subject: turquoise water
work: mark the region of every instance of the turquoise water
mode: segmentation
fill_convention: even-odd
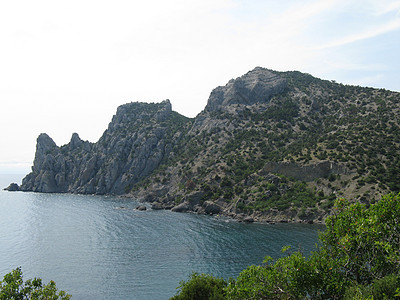
[[[243,224],[223,219],[191,214],[182,214],[169,211],[140,211],[134,210],[138,203],[132,200],[115,197],[10,192],[0,191],[0,276],[21,265],[25,278],[40,277],[46,282],[54,280],[59,288],[67,291],[73,295],[73,299],[167,299],[175,294],[176,288],[181,280],[186,280],[192,271],[208,273],[225,278],[236,277],[241,270],[252,264],[260,264],[265,256],[280,257],[282,246],[289,245],[296,249],[300,247],[306,254],[314,248],[319,230],[323,230],[323,226],[300,224]]]

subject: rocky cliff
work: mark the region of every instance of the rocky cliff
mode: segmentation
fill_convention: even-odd
[[[283,92],[287,85],[286,79],[271,71],[263,68],[257,67],[257,68],[238,78],[230,80],[225,86],[221,86],[216,88],[212,91],[205,109],[207,111],[225,110],[228,106],[235,104],[248,105],[253,105],[257,103],[266,103],[272,96]]]
[[[45,134],[39,135],[32,172],[25,177],[19,189],[24,191],[108,194],[125,194],[152,203],[154,210],[159,208],[214,214],[223,214],[249,220],[296,220],[311,221],[322,220],[329,213],[334,199],[341,196],[368,203],[375,201],[384,193],[400,191],[400,93],[345,85],[320,79],[298,72],[277,72],[259,67],[211,91],[206,108],[193,120],[172,111],[169,100],[157,104],[131,103],[120,106],[104,134],[95,144],[83,141],[74,133],[69,144],[59,147]]]
[[[172,111],[170,102],[167,100],[159,104],[131,103],[120,106],[107,129],[97,143],[90,143],[79,138],[78,134],[74,133],[69,144],[59,147],[54,142],[47,134],[41,134],[37,140],[36,152],[32,172],[24,178],[20,189],[24,191],[47,192],[65,192],[89,194],[124,194],[135,184],[155,170],[165,158],[169,157],[172,150],[180,140],[186,125],[191,120]]]
[[[244,220],[283,221],[293,220],[308,222],[322,221],[330,211],[336,198],[341,196],[368,203],[378,200],[383,193],[400,190],[400,128],[399,124],[400,94],[390,91],[344,85],[320,79],[298,72],[276,72],[261,68],[257,68],[211,92],[206,108],[194,119],[193,124],[184,137],[185,144],[173,159],[165,163],[162,168],[143,182],[145,187],[135,186],[131,193],[136,197],[152,203],[153,209],[170,208],[176,211],[191,211],[202,213],[227,215]]]

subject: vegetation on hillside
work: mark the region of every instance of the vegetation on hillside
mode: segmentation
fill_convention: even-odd
[[[181,282],[177,294],[173,299],[400,299],[400,195],[388,194],[376,203],[369,206],[358,203],[350,203],[344,199],[338,199],[335,203],[334,214],[326,220],[326,230],[320,234],[320,247],[307,258],[299,251],[291,252],[287,247],[282,250],[289,255],[275,260],[270,257],[266,257],[262,266],[251,266],[241,272],[236,279],[230,279],[228,283],[222,279],[203,274],[193,274],[189,280]]]
[[[204,200],[223,201],[228,206],[233,206],[236,212],[270,211],[276,209],[281,211],[292,210],[302,211],[316,209],[320,212],[328,211],[332,208],[334,199],[339,196],[350,198],[367,203],[373,203],[385,193],[400,192],[400,94],[386,90],[344,85],[331,81],[323,80],[298,72],[284,72],[278,74],[287,79],[288,85],[285,92],[274,96],[268,101],[250,106],[236,104],[219,111],[205,111],[200,114],[206,121],[194,124],[174,149],[172,154],[152,176],[137,184],[134,190],[151,187],[154,183],[173,184],[168,195],[177,202],[184,199],[185,195],[198,191],[205,191]],[[323,161],[328,161],[342,165],[348,171],[342,174],[333,173],[326,177],[304,182],[301,178],[287,177],[278,181],[271,181],[264,171],[265,165],[270,162],[291,162],[300,166],[316,164]],[[275,173],[280,178],[285,174]]]

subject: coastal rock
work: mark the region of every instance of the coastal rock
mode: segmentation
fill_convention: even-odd
[[[393,117],[400,114],[400,93],[377,89],[350,86],[316,78],[296,71],[278,72],[259,67],[211,91],[206,108],[194,118],[187,118],[173,111],[169,99],[159,103],[129,103],[119,106],[107,129],[96,143],[85,142],[75,132],[68,144],[58,147],[46,133],[38,137],[35,158],[31,173],[23,179],[20,190],[43,192],[63,192],[89,194],[124,194],[140,201],[152,203],[153,209],[168,209],[229,216],[244,222],[269,222],[323,222],[329,214],[335,198],[340,196],[367,204],[377,201],[384,193],[398,191],[400,181],[395,158],[400,156],[400,149],[394,141],[398,140],[399,124]],[[368,128],[367,132],[359,128]]]
[[[243,222],[248,223],[253,223],[254,222],[254,218],[250,216],[247,216],[243,218]]]
[[[11,183],[8,187],[4,188],[4,190],[11,191],[19,191],[20,189],[19,185],[16,183]]]
[[[204,194],[204,192],[202,191],[198,191],[193,193],[192,193],[188,195],[185,197],[185,201],[189,203],[190,207],[199,206],[203,198]]]
[[[174,147],[179,141],[181,134],[178,134],[189,119],[172,111],[170,101],[166,100],[158,104],[138,103],[130,103],[120,106],[107,129],[97,143],[91,143],[81,140],[77,133],[73,133],[69,144],[59,148],[52,139],[45,133],[38,135],[34,164],[31,173],[24,178],[21,187],[22,191],[49,192],[66,192],[88,194],[123,194],[129,191],[135,184],[155,170],[163,160],[167,158]],[[178,122],[178,126],[169,127],[172,121]]]
[[[196,205],[193,207],[193,211],[198,214],[205,214],[205,210],[202,206],[198,205]]]
[[[206,214],[217,214],[221,212],[222,210],[222,208],[217,204],[211,201],[205,201],[202,206],[203,207]]]
[[[178,205],[174,206],[171,210],[171,211],[176,212],[186,212],[190,210],[190,206],[188,202],[183,202]]]
[[[144,205],[140,205],[136,207],[136,210],[143,211],[147,210],[147,207]]]
[[[155,210],[160,210],[164,209],[164,205],[162,203],[158,202],[153,202],[151,206],[152,209]]]

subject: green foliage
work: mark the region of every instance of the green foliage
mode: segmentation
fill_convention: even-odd
[[[292,203],[297,207],[311,207],[315,205],[316,201],[316,197],[315,192],[308,188],[306,184],[306,183],[299,181],[295,181],[293,185],[282,198],[286,203]]]
[[[357,203],[351,204],[347,201],[343,199],[337,200],[335,208],[335,214],[326,220],[326,224],[327,228],[320,238],[324,245],[324,249],[332,255],[343,267],[343,273],[346,279],[359,283],[371,282],[375,278],[381,278],[397,271],[399,267],[400,263],[400,194],[398,195],[386,195],[379,201],[368,208],[364,205]]]
[[[275,261],[269,256],[264,261],[265,265],[261,266],[251,266],[241,272],[236,280],[231,280],[227,288],[228,299],[303,299],[307,298],[312,299],[333,299],[340,298],[344,292],[346,283],[340,273],[332,264],[331,258],[318,252],[307,258],[298,250],[290,255],[280,258]]]
[[[21,268],[17,268],[4,276],[3,281],[0,281],[0,300],[13,299],[18,300],[29,299],[40,300],[38,299],[54,300],[59,299],[63,300],[67,300],[72,297],[64,291],[58,291],[55,282],[51,281],[47,284],[43,285],[41,278],[28,279],[24,284]]]
[[[210,275],[204,274],[192,273],[188,281],[182,281],[178,288],[179,290],[175,296],[170,299],[175,300],[206,300],[208,299],[213,300],[222,299],[226,299],[224,289],[227,284],[225,280],[221,278],[216,278]]]
[[[379,279],[374,280],[372,284],[368,285],[356,285],[352,286],[345,291],[344,299],[348,300],[355,299],[380,299],[384,300],[395,299],[400,299],[400,275],[392,274]]]
[[[164,182],[171,185],[175,182],[191,179],[197,185],[182,185],[181,194],[199,191],[204,183],[209,186],[204,195],[203,200],[223,200],[227,202],[235,202],[241,199],[247,200],[239,206],[245,211],[265,211],[271,209],[285,210],[289,209],[298,210],[318,207],[329,213],[333,205],[331,195],[339,188],[340,174],[356,173],[352,180],[357,180],[356,193],[362,202],[372,202],[388,191],[399,192],[400,188],[400,105],[400,93],[374,89],[343,85],[331,81],[321,80],[310,75],[297,72],[275,72],[287,80],[287,87],[284,91],[257,105],[241,105],[219,111],[204,111],[201,122],[172,114],[166,119],[158,123],[154,121],[154,129],[160,125],[166,129],[167,135],[175,137],[171,156],[163,162],[163,166],[168,166],[171,180]],[[264,186],[268,181],[260,182],[257,178],[265,175],[266,165],[271,162],[290,162],[302,166],[306,164],[314,165],[326,160],[337,163],[339,174],[332,174],[318,183],[309,183],[305,186],[292,180],[285,186],[276,185],[276,189]],[[352,193],[353,181],[341,186],[344,195]],[[152,186],[139,183],[134,189]],[[317,195],[319,189],[325,191],[325,195]],[[153,174],[156,178],[161,170],[156,170]],[[272,174],[281,173],[277,167]],[[314,191],[312,185],[317,186],[318,190]]]
[[[282,176],[280,180],[281,180],[281,184],[285,184],[285,191],[281,192],[275,184],[271,183],[266,183],[261,189],[261,195],[257,197],[255,203],[251,206],[248,207],[249,209],[266,210],[273,208],[280,210],[284,210],[291,207],[296,208],[301,208],[305,209],[311,207],[315,207],[318,200],[318,196],[316,195],[315,191],[309,188],[305,182],[300,181]],[[269,190],[269,195],[265,194]]]
[[[300,252],[296,252],[289,256],[279,259],[274,264],[272,258],[268,257],[264,260],[265,266],[251,266],[240,273],[237,279],[230,282],[227,288],[227,293],[228,299],[298,299],[306,297],[306,290],[303,286],[309,286],[315,279],[315,273],[305,257]]]
[[[270,106],[268,110],[264,113],[263,117],[267,119],[271,119],[277,121],[281,121],[283,120],[288,121],[292,121],[296,116],[297,118],[299,109],[298,103],[290,99],[284,99],[287,101],[283,101],[278,105],[274,106]]]
[[[270,257],[266,257],[262,266],[251,266],[241,272],[235,280],[230,280],[228,285],[224,289],[226,299],[357,299],[400,299],[400,195],[391,194],[384,197],[378,202],[367,207],[358,203],[351,204],[343,199],[338,199],[335,204],[335,213],[326,220],[327,227],[325,231],[320,234],[320,246],[309,257],[305,257],[299,250],[275,261]],[[285,247],[282,252],[288,252],[289,248]],[[178,298],[182,299],[194,299],[192,298]]]

